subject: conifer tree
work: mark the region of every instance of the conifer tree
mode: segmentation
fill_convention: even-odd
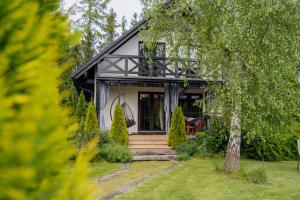
[[[117,15],[113,8],[112,8],[106,18],[106,21],[103,28],[104,34],[104,41],[103,41],[106,45],[110,44],[115,40],[118,35],[117,30],[118,27],[116,18],[117,16]]]
[[[125,16],[123,16],[121,22],[121,26],[120,24],[121,28],[121,34],[123,34],[127,32],[128,31],[127,28],[127,20]]]
[[[13,1],[0,1],[0,13],[1,17],[0,24],[0,41],[1,45],[0,52],[0,136],[0,172],[1,176],[0,187],[0,199],[26,200],[31,199],[70,199],[74,200],[85,199],[90,199],[86,187],[82,187],[87,170],[87,163],[84,156],[80,156],[73,169],[67,162],[74,150],[67,139],[72,133],[72,129],[69,125],[68,117],[60,105],[60,98],[58,94],[59,77],[62,69],[66,66],[58,62],[64,53],[62,46],[69,42],[70,34],[69,26],[64,17],[57,11],[59,0],[48,1],[32,0],[15,0]]]
[[[130,23],[131,27],[131,28],[135,26],[138,22],[138,16],[139,18],[138,13],[135,12],[133,15],[133,18],[132,18]]]
[[[84,123],[87,110],[87,105],[83,91],[81,91],[76,107],[75,115],[81,124],[83,125],[83,123]]]
[[[102,31],[105,21],[107,13],[106,12],[107,6],[110,0],[80,0],[78,3],[73,5],[70,10],[70,15],[76,17],[81,16],[74,22],[75,29],[79,29],[82,33],[81,45],[79,47],[80,60],[80,64],[85,64],[88,60],[92,58],[98,50],[102,49],[104,45],[102,41],[103,35]]]
[[[173,111],[171,120],[171,124],[168,135],[169,139],[168,140],[169,147],[170,146],[174,148],[178,145],[186,142],[187,141],[187,137],[185,125],[185,120],[181,107],[175,107],[174,111]]]
[[[118,102],[115,108],[112,123],[110,132],[110,136],[113,140],[119,144],[123,145],[127,145],[128,143],[128,132],[125,119],[124,112],[122,108]]]
[[[88,140],[89,140],[94,137],[94,136],[99,135],[99,128],[97,116],[96,110],[93,102],[91,100],[88,105],[88,107],[85,121],[84,126],[84,132],[87,136]]]

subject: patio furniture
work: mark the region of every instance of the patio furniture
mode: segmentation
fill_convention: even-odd
[[[186,117],[186,125],[187,133],[195,135],[198,132],[204,130],[205,126],[205,122],[203,117],[192,118]]]
[[[299,156],[297,168],[297,170],[299,170],[300,160],[300,139],[296,141],[298,142],[297,143]]]
[[[112,102],[110,110],[110,113],[111,121],[113,117],[112,116],[113,107],[115,104],[117,99],[119,102],[120,103],[121,96],[123,96],[124,98],[123,102],[124,101],[121,105],[122,109],[124,113],[125,120],[127,128],[129,128],[135,125],[136,123],[134,119],[134,116],[132,110],[128,104],[126,103],[125,99],[125,93],[123,93],[116,96]]]

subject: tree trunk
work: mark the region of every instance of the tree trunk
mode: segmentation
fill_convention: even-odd
[[[237,103],[232,114],[231,119],[230,136],[228,144],[227,149],[224,166],[224,170],[227,171],[235,171],[239,169],[240,163],[240,156],[241,136],[241,132],[240,117],[241,107],[240,103]]]

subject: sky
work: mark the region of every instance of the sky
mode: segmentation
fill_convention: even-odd
[[[111,0],[111,3],[109,4],[109,8],[114,8],[117,14],[117,19],[120,23],[122,16],[125,16],[127,19],[129,23],[135,11],[136,12],[139,14],[140,14],[142,9],[141,4],[139,0]],[[65,6],[69,6],[76,2],[81,1],[79,0],[63,0]]]

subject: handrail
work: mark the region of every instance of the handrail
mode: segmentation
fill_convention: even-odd
[[[123,76],[136,75],[140,76],[144,76],[157,77],[157,76],[162,77],[170,76],[176,78],[201,78],[201,76],[194,70],[198,70],[199,66],[200,66],[196,60],[192,59],[173,58],[161,57],[151,57],[152,62],[147,62],[147,58],[143,56],[135,55],[114,55],[110,54],[103,57],[103,60],[99,63],[101,67],[99,69],[99,73],[104,74],[110,73],[113,74],[119,74]]]

